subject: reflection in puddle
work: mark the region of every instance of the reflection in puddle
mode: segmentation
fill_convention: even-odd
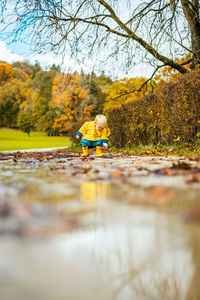
[[[94,219],[85,215],[81,217],[82,221],[90,221],[90,227],[67,234],[61,234],[51,238],[36,241],[30,240],[0,240],[0,257],[5,259],[0,260],[0,281],[5,283],[1,289],[1,294],[5,300],[23,300],[30,299],[45,300],[62,300],[66,299],[79,300],[112,300],[137,299],[141,300],[158,299],[170,300],[199,299],[191,297],[195,294],[190,293],[191,298],[187,297],[187,292],[192,284],[191,291],[196,285],[196,280],[192,283],[192,277],[194,273],[192,250],[193,246],[190,242],[187,230],[173,215],[160,213],[153,209],[133,208],[123,205],[111,206],[105,210],[94,213]],[[9,270],[7,277],[6,283],[3,274]]]
[[[125,300],[196,300],[200,299],[200,228],[197,214],[196,219],[197,223],[186,224],[182,217],[184,212],[188,210],[190,206],[183,206],[183,198],[181,193],[179,205],[175,207],[142,205],[139,197],[137,202],[126,201],[141,194],[141,199],[150,196],[142,187],[138,187],[119,181],[114,183],[101,175],[110,172],[109,168],[99,163],[79,166],[64,165],[64,168],[59,170],[40,168],[25,169],[19,166],[11,171],[8,167],[0,176],[3,181],[0,191],[0,198],[11,202],[18,201],[32,203],[41,202],[45,205],[50,203],[56,214],[64,223],[66,229],[66,222],[70,223],[73,230],[58,231],[54,234],[42,237],[29,235],[22,237],[0,235],[0,300]],[[45,220],[44,211],[33,220],[30,210],[30,218],[26,224],[31,227],[31,222],[40,229],[40,224]],[[12,219],[12,211],[8,226],[12,225],[18,219]],[[186,199],[189,192],[184,191]],[[56,224],[49,223],[52,228]],[[98,180],[101,176],[106,179]],[[159,199],[154,197],[157,204]],[[1,222],[5,221],[2,216]]]
[[[81,183],[80,188],[80,199],[82,202],[89,203],[94,203],[95,206],[96,201],[100,199],[100,200],[104,200],[109,198],[110,194],[110,188],[111,184],[107,182],[101,181],[93,181],[95,182],[90,181]]]

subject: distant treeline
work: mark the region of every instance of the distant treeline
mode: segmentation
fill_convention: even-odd
[[[143,91],[132,93],[130,91],[137,89],[147,80],[144,78],[126,78],[113,82],[111,78],[102,74],[98,76],[93,73],[87,75],[82,71],[80,74],[76,72],[72,73],[62,73],[59,66],[53,65],[45,72],[38,63],[32,65],[26,62],[17,62],[9,64],[0,60],[0,127],[20,128],[23,131],[29,134],[31,130],[43,131],[50,135],[67,134],[73,136],[76,129],[80,127],[82,123],[95,117],[96,114],[102,113],[106,114],[109,109],[122,106],[121,105],[142,97]],[[147,93],[151,91],[151,86],[145,87]],[[155,81],[152,85],[156,86]]]
[[[67,133],[70,128],[75,124],[84,122],[84,121],[94,117],[97,113],[102,113],[105,100],[105,89],[112,84],[112,80],[104,75],[97,76],[93,73],[89,74],[75,72],[71,74],[62,73],[59,66],[53,65],[48,71],[44,71],[39,64],[32,65],[26,62],[17,62],[9,64],[0,60],[0,127],[20,128],[23,131],[28,133],[32,130],[44,131],[49,135],[56,135],[62,133]]]

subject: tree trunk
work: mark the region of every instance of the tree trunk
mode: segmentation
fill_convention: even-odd
[[[191,68],[195,68],[196,64],[200,64],[200,27],[199,8],[199,0],[194,0],[190,1],[186,0],[181,0],[182,5],[185,16],[188,22],[191,34],[192,48],[193,57],[193,61],[191,67]]]

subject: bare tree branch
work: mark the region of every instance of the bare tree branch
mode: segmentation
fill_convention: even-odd
[[[139,37],[126,26],[117,16],[111,7],[103,0],[96,0],[108,9],[110,13],[113,18],[125,32],[127,32],[129,36],[139,43],[141,45],[150,53],[157,59],[161,61],[166,65],[168,65],[176,69],[180,72],[182,73],[186,73],[188,71],[174,61],[162,55],[156,50],[147,43],[141,38]]]
[[[9,0],[2,0],[0,4],[1,14],[7,24],[4,29],[4,34],[7,29],[7,36],[16,40],[26,38],[30,43],[32,47],[35,45],[35,51],[42,52],[52,51],[57,54],[69,52],[79,61],[87,56],[93,59],[97,63],[93,56],[97,57],[99,63],[110,64],[112,59],[116,61],[120,59],[121,65],[128,70],[133,66],[141,61],[147,62],[156,67],[160,60],[163,65],[167,65],[182,73],[186,73],[187,69],[181,64],[179,64],[175,58],[191,53],[193,57],[193,65],[200,63],[200,37],[199,4],[199,0],[154,0],[142,2],[138,5],[133,1],[125,0],[123,2],[116,0],[74,0],[13,0],[15,7],[13,15],[6,15],[5,7]]]
[[[123,96],[131,94],[135,92],[139,92],[142,91],[143,88],[146,87],[146,91],[144,91],[144,96],[145,94],[145,93],[147,90],[147,86],[148,82],[152,82],[151,81],[155,75],[158,70],[164,66],[166,65],[160,65],[159,67],[158,65],[150,77],[137,89],[136,89],[129,91],[121,92],[119,96],[113,98],[109,98],[109,102],[111,100],[116,100],[122,97]]]

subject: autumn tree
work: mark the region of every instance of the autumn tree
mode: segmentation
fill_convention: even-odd
[[[159,70],[156,76],[155,75],[155,80],[157,88],[161,86],[167,82],[171,82],[172,81],[176,82],[177,81],[179,77],[183,76],[185,75],[181,73],[174,69],[169,66],[165,66],[163,69]],[[192,72],[191,66],[192,64],[192,59],[191,54],[189,54],[185,56],[179,59],[179,58],[174,59],[178,62],[178,63],[183,65],[186,64],[185,67],[187,70],[187,72]]]
[[[14,62],[12,65],[13,68],[20,70],[26,74],[32,77],[33,78],[37,72],[41,70],[41,67],[38,65],[33,65],[27,62],[22,62],[16,61],[18,62]]]
[[[105,72],[101,72],[103,73],[99,76],[95,76],[94,79],[97,85],[102,91],[103,92],[105,92],[108,87],[113,83],[113,81],[110,77],[106,76],[105,77]]]
[[[14,67],[13,69],[14,77],[15,78],[19,80],[24,82],[30,78],[30,75],[29,75],[25,72],[22,70],[18,68]]]
[[[27,98],[27,96],[26,91],[22,82],[18,80],[14,80],[10,82],[8,82],[2,87],[0,87],[0,126],[11,127],[16,127],[17,125],[17,117],[20,110],[20,106],[22,102],[24,102]]]
[[[125,78],[117,81],[108,87],[105,93],[106,96],[106,100],[104,104],[104,113],[105,113],[110,109],[112,109],[120,106],[134,100],[139,99],[143,97],[145,93],[150,93],[154,89],[156,85],[154,81],[150,83],[144,84],[148,81],[147,80],[146,78],[141,77],[139,78],[129,78],[131,79]],[[136,91],[133,95],[132,91]]]
[[[98,114],[102,114],[106,96],[104,91],[103,90],[106,86],[106,82],[101,82],[101,84],[98,76],[96,76],[94,72],[87,74],[82,71],[80,75],[80,79],[79,84],[80,88],[82,88],[88,90],[87,100],[87,104],[88,106],[92,105],[93,107],[91,114],[91,117],[93,117],[97,115]],[[110,80],[111,82],[113,81],[111,80]]]
[[[3,62],[0,62],[0,86],[1,86],[10,81],[14,78],[14,74],[12,66],[7,63]]]
[[[105,66],[105,62],[109,65],[114,62],[113,67],[119,68],[118,61],[128,70],[141,61],[151,64],[157,69],[163,66],[170,66],[174,69],[183,74],[187,72],[185,66],[175,60],[175,57],[180,57],[186,54],[190,53],[192,57],[192,67],[194,68],[200,61],[200,35],[199,0],[161,0],[142,1],[138,0],[134,1],[126,0],[122,1],[114,0],[82,0],[78,1],[74,0],[69,1],[67,0],[13,0],[15,19],[13,22],[13,15],[6,13],[7,0],[1,2],[2,19],[9,34],[12,32],[12,36],[14,40],[30,36],[29,42],[35,45],[36,51],[52,51],[56,53],[64,53],[69,52],[80,61],[83,62],[85,58],[92,57],[102,65]]]
[[[11,65],[4,63],[0,63],[0,78],[1,82],[0,91],[0,126],[11,127],[17,127],[18,121],[18,115],[21,111],[21,108],[26,106],[27,102],[28,103],[27,107],[29,107],[32,99],[32,90],[33,86],[31,78],[33,71],[31,68],[32,66],[27,63],[20,62],[16,62]]]
[[[81,79],[80,75],[76,73],[74,74],[65,74],[59,73],[55,78],[53,82],[52,91],[52,96],[51,105],[56,108],[57,119],[55,118],[54,128],[60,131],[66,131],[71,128],[74,123],[82,123],[87,120],[89,120],[93,107],[93,105],[88,105],[88,98],[89,90],[81,87],[80,83]]]
[[[18,116],[18,122],[17,124],[20,130],[28,134],[29,137],[30,135],[30,133],[33,128],[34,128],[31,116],[31,114],[25,113],[22,111],[21,111]]]
[[[32,106],[33,104],[32,112],[35,125],[36,129],[42,131],[49,133],[53,133],[52,127],[54,123],[54,117],[55,117],[54,113],[50,104],[52,97],[52,87],[54,78],[56,75],[57,71],[55,70],[51,70],[47,72],[48,71],[39,70],[34,76],[32,82],[33,80],[33,86],[34,94],[33,101]]]

